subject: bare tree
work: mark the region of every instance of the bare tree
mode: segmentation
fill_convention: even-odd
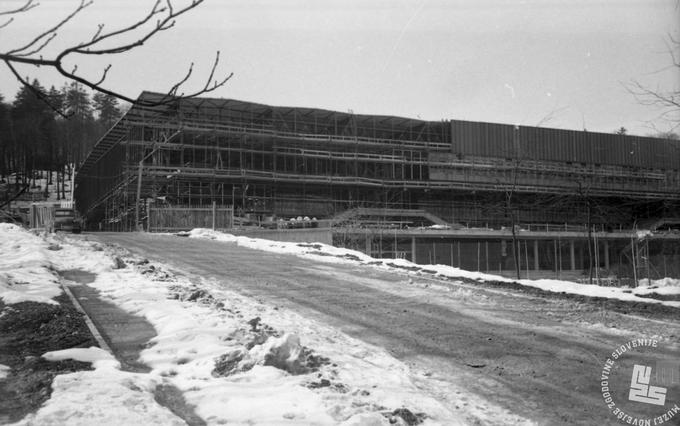
[[[633,81],[625,85],[626,89],[635,96],[641,104],[663,108],[664,110],[661,114],[661,118],[670,121],[673,129],[680,127],[680,90],[676,87],[672,89],[663,89],[660,87],[652,87],[634,79]],[[671,69],[680,74],[680,40],[674,38],[671,35],[667,44],[667,49],[671,58],[671,64],[664,70]],[[677,7],[680,8],[680,1]]]
[[[513,169],[512,170],[512,185],[505,190],[505,202],[504,206],[505,214],[510,220],[512,240],[512,253],[516,276],[518,280],[521,279],[519,243],[517,236],[517,232],[518,224],[516,211],[513,207],[513,199],[517,186],[517,180],[520,164],[520,160],[515,160]]]
[[[69,70],[65,65],[65,60],[81,57],[104,57],[124,53],[143,46],[147,41],[161,32],[171,29],[175,24],[177,18],[200,5],[205,0],[192,0],[182,7],[175,8],[171,0],[157,0],[148,13],[132,24],[108,31],[102,23],[97,25],[91,38],[77,42],[45,58],[46,49],[58,36],[58,32],[81,12],[92,4],[94,0],[81,0],[71,13],[48,28],[39,29],[33,38],[27,42],[0,53],[0,60],[4,62],[18,81],[35,92],[37,96],[63,115],[63,111],[50,103],[47,94],[34,89],[27,79],[21,76],[16,66],[21,65],[51,68],[68,79],[82,84],[98,92],[135,104],[140,102],[104,85],[108,74],[112,67],[111,63],[104,65],[99,78],[94,79],[78,74],[78,65]],[[224,85],[232,77],[232,73],[222,78],[216,78],[216,71],[221,57],[217,51],[210,72],[203,87],[187,94],[181,88],[192,76],[194,63],[191,64],[183,78],[175,83],[167,92],[167,96],[153,106],[178,99],[193,97],[210,92]],[[22,6],[9,10],[0,10],[0,31],[5,31],[13,23],[16,16],[26,13],[40,6],[37,0],[26,0]]]
[[[517,189],[519,176],[521,165],[521,160],[519,152],[515,150],[517,148],[519,139],[519,127],[515,126],[513,130],[513,151],[511,184],[504,189],[504,202],[503,206],[504,216],[509,219],[511,227],[512,243],[512,253],[516,276],[519,281],[521,277],[519,242],[517,236],[518,220],[517,213],[513,204],[513,199]],[[502,186],[501,182],[497,180],[497,185]]]

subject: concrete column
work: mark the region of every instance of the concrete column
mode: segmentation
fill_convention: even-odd
[[[534,240],[533,248],[534,254],[534,270],[539,270],[540,266],[539,261],[539,245],[538,240]]]
[[[416,252],[416,238],[414,237],[412,237],[411,242],[411,249],[412,257],[411,261],[414,263],[417,263]]]
[[[604,255],[605,269],[608,270],[609,270],[610,266],[609,251],[609,245],[607,240],[605,240],[603,241],[604,251]]]
[[[570,253],[570,266],[572,271],[576,269],[575,256],[575,244],[573,240],[572,239],[569,243]]]
[[[460,268],[461,268],[461,256],[460,245],[460,241],[457,241],[457,259],[458,263],[457,267]]]
[[[212,203],[212,229],[214,232],[216,225],[216,201],[213,200]],[[150,228],[150,223],[149,226]]]
[[[367,233],[365,239],[366,237],[365,242],[366,246],[365,247],[365,251],[368,256],[370,256],[372,255],[371,250],[371,245],[372,239],[370,234],[368,233]]]

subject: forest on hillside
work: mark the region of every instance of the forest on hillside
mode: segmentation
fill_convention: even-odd
[[[116,97],[100,93],[90,94],[86,88],[75,81],[60,88],[52,87],[46,90],[38,80],[32,80],[31,87],[22,86],[10,102],[5,94],[0,93],[0,184],[12,183],[15,187],[10,191],[18,191],[26,187],[35,186],[35,179],[40,177],[46,171],[55,173],[45,173],[50,180],[64,181],[84,160],[96,142],[121,116],[123,112]]]

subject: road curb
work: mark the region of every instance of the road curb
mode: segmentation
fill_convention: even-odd
[[[62,283],[61,286],[64,291],[67,295],[76,309],[83,314],[86,324],[91,333],[100,346],[100,348],[105,350],[115,357],[115,355],[111,348],[105,340],[102,335],[96,327],[91,319],[87,313],[75,297],[68,287],[68,286]]]

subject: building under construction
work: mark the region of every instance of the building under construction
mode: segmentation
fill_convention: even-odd
[[[233,207],[231,220],[218,221],[218,227],[256,225],[270,228],[299,227],[297,218],[314,218],[303,225],[330,229],[336,244],[349,245],[382,257],[403,257],[423,263],[442,263],[472,269],[499,271],[517,269],[518,257],[522,271],[551,271],[592,270],[593,262],[607,270],[624,267],[658,270],[661,266],[649,260],[662,255],[666,275],[678,270],[678,225],[680,213],[680,142],[644,137],[452,120],[428,121],[389,116],[362,115],[310,108],[278,107],[226,99],[197,98],[169,101],[166,96],[147,92],[98,143],[77,173],[75,195],[78,208],[90,229],[115,230],[168,230],[207,224],[183,221],[180,227],[154,217],[154,209],[213,210],[212,214]],[[630,239],[636,229],[658,231],[645,238]]]

